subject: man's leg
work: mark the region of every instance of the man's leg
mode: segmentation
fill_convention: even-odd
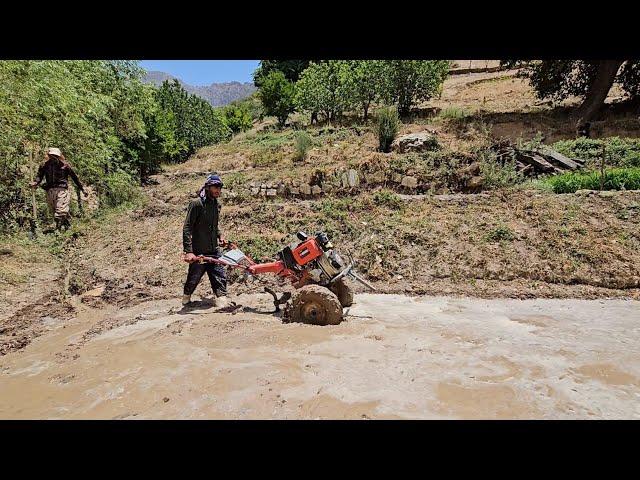
[[[205,272],[206,265],[198,263],[192,263],[189,265],[188,272],[186,282],[185,281],[183,292],[185,297],[189,297],[192,295],[200,281]],[[185,299],[183,296],[183,303],[185,303]]]
[[[221,265],[215,264],[207,264],[207,272],[210,282],[213,291],[216,297],[227,296],[227,283],[225,267]]]
[[[70,193],[68,189],[59,189],[57,200],[56,213],[59,217],[62,225],[65,230],[70,227]]]
[[[46,199],[50,214],[53,216],[57,230],[61,226],[59,221],[55,215],[56,209],[57,189],[51,188],[46,191]]]

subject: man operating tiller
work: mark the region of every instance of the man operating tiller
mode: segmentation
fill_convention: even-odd
[[[198,262],[198,256],[202,255],[215,258],[219,258],[221,254],[220,246],[226,245],[218,226],[221,207],[218,199],[224,184],[218,175],[209,175],[197,198],[189,203],[183,229],[183,242],[184,260],[190,263],[187,278],[184,286],[182,304],[187,306],[191,301],[191,297],[205,272],[208,274],[211,286],[216,299],[216,306],[223,307],[227,305],[227,281],[224,267],[218,264]]]

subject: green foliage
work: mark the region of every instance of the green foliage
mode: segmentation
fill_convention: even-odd
[[[379,101],[384,94],[385,90],[385,62],[376,60],[360,60],[348,62],[349,69],[345,79],[347,84],[346,89],[350,105],[362,108],[364,120],[367,120],[369,109],[372,103]]]
[[[296,85],[296,105],[300,110],[313,113],[320,113],[330,122],[334,120],[353,105],[353,100],[350,96],[349,84],[350,70],[349,62],[332,60],[318,63],[311,63],[307,69],[302,73]]]
[[[585,189],[592,190],[600,190],[601,174],[597,171],[577,173],[568,173],[550,177],[544,181],[546,184],[552,186],[554,193],[573,193],[579,190]],[[640,189],[640,167],[634,167],[632,168],[622,168],[605,170],[604,182],[603,186],[604,190],[636,190]]]
[[[0,217],[3,230],[22,225],[31,218],[31,192],[27,185],[32,179],[39,165],[44,162],[46,148],[55,146],[61,149],[83,183],[97,185],[99,193],[106,196],[104,204],[113,205],[131,198],[136,184],[158,170],[162,162],[168,160],[183,160],[200,146],[226,139],[230,133],[219,114],[206,102],[186,94],[179,85],[164,85],[159,89],[141,82],[143,71],[134,61],[48,61],[0,61],[0,188]],[[39,204],[43,205],[41,191],[35,193]]]
[[[400,123],[397,110],[393,107],[388,107],[378,110],[377,114],[376,133],[378,137],[380,151],[385,152],[389,152],[393,141],[398,131]]]
[[[129,173],[120,170],[109,174],[102,179],[99,186],[104,194],[107,205],[113,207],[130,202],[136,199],[140,191],[135,186],[135,180]]]
[[[605,146],[605,160],[607,165],[626,167],[640,167],[640,139],[629,138],[611,137],[604,139],[591,139],[582,137],[574,140],[566,140],[557,142],[552,145],[553,149],[569,157],[580,158],[589,161],[599,163],[602,157],[603,145]]]
[[[248,111],[251,118],[252,123],[257,120],[262,120],[264,116],[262,105],[260,100],[258,92],[255,92],[248,97],[238,100],[233,101],[228,105],[233,106],[238,106]]]
[[[259,66],[253,74],[254,83],[256,87],[261,88],[263,81],[272,71],[280,71],[286,79],[293,83],[294,83],[298,80],[300,75],[309,65],[309,60],[262,60]]]
[[[376,204],[381,205],[397,210],[403,208],[403,202],[397,194],[392,191],[383,189],[375,192],[373,196],[373,199]]]
[[[480,162],[480,168],[481,174],[484,180],[484,187],[488,189],[514,186],[524,181],[524,177],[517,171],[515,159],[501,163],[497,161],[495,153],[488,151],[480,151],[478,155]]]
[[[515,235],[508,226],[500,225],[486,234],[485,239],[487,241],[493,243],[504,241],[511,241],[515,239]]]
[[[313,141],[311,137],[307,131],[304,130],[296,132],[295,138],[295,146],[294,161],[303,161],[306,159],[307,153],[309,149],[313,145]]]
[[[173,162],[182,162],[201,147],[229,140],[232,134],[231,130],[225,123],[223,114],[220,110],[213,107],[206,101],[201,98],[186,92],[177,80],[171,82],[165,81],[158,90],[157,99],[162,112],[171,112],[175,120],[176,130],[175,134],[178,144],[185,148],[178,154],[167,159]]]
[[[469,115],[464,108],[456,107],[450,107],[442,109],[438,114],[437,117],[441,119],[449,119],[458,120],[466,118]]]
[[[235,104],[231,104],[224,108],[224,121],[226,125],[234,134],[245,131],[251,128],[252,124],[252,116],[247,103],[237,103]]]
[[[440,93],[449,69],[449,62],[445,60],[430,61],[416,60],[392,60],[384,62],[384,70],[381,76],[384,80],[383,97],[386,102],[396,104],[401,115],[408,115],[412,107],[418,103],[427,100]]]
[[[559,60],[527,61],[509,60],[501,63],[508,67],[521,67],[519,76],[528,78],[538,97],[547,98],[559,102],[571,96],[584,96],[596,75],[598,65],[596,60]],[[640,62],[636,60],[627,60],[615,80],[632,98],[640,93]]]
[[[278,120],[279,127],[284,127],[288,117],[295,109],[294,103],[295,91],[294,84],[287,80],[282,72],[278,70],[274,70],[262,79],[259,93],[259,97],[262,103],[266,115],[271,116],[275,116]]]

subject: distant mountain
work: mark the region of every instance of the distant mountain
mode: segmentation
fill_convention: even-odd
[[[185,83],[181,80],[177,79],[185,90],[206,100],[213,106],[224,106],[236,100],[246,98],[256,91],[256,87],[250,82],[243,83],[239,82],[213,83],[208,86],[193,86]],[[143,78],[143,82],[152,84],[159,86],[166,80],[170,81],[177,78],[167,73],[158,71],[149,71]]]

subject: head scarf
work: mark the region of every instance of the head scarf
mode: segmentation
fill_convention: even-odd
[[[207,178],[203,187],[199,190],[199,195],[202,200],[206,199],[206,188],[213,185],[219,185],[221,188],[223,185],[223,183],[219,175],[214,174],[210,174]]]

